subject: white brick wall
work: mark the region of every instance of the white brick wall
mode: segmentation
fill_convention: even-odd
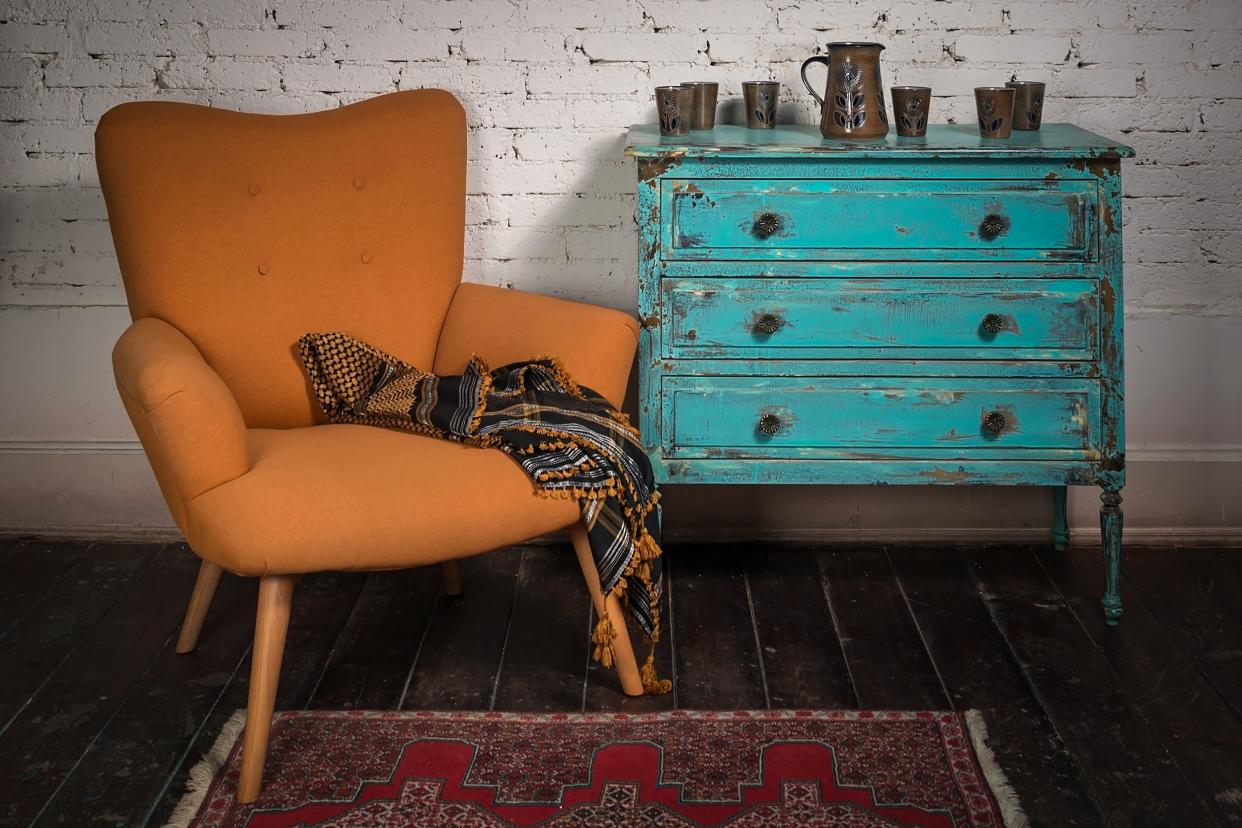
[[[620,158],[621,134],[629,123],[650,118],[651,86],[683,79],[719,79],[726,97],[738,94],[742,79],[771,76],[784,81],[785,119],[813,121],[813,105],[797,78],[798,62],[835,38],[864,38],[884,41],[886,82],[933,85],[937,119],[970,120],[972,87],[1017,75],[1049,81],[1048,120],[1074,120],[1134,144],[1141,157],[1128,171],[1127,252],[1133,287],[1127,297],[1129,312],[1242,315],[1242,290],[1224,274],[1238,249],[1242,111],[1242,5],[1235,0],[1169,3],[1158,0],[893,2],[788,0],[527,0],[15,0],[0,27],[0,155],[5,212],[0,217],[0,305],[122,302],[98,208],[85,217],[73,213],[98,198],[90,149],[92,128],[104,110],[126,99],[167,98],[270,112],[297,112],[338,105],[390,90],[436,85],[456,92],[467,106],[472,131],[468,276],[566,296],[591,296],[621,308],[634,305],[631,167]],[[1149,230],[1159,238],[1178,231],[1166,244],[1142,239]],[[1160,283],[1176,269],[1176,289]],[[534,265],[556,261],[555,271]]]
[[[76,328],[54,333],[41,324],[21,328],[64,338],[92,319],[113,327],[124,303],[91,154],[93,127],[103,112],[122,101],[157,98],[276,113],[325,109],[391,90],[438,86],[455,92],[466,105],[471,130],[466,278],[630,308],[635,302],[634,171],[620,154],[625,126],[653,119],[652,86],[689,79],[718,79],[725,100],[739,96],[741,80],[772,77],[784,83],[782,119],[812,123],[813,102],[798,80],[798,63],[834,39],[883,41],[885,83],[921,83],[934,87],[934,120],[973,121],[973,86],[1003,82],[1012,75],[1049,82],[1046,120],[1070,120],[1135,145],[1140,158],[1126,167],[1127,314],[1135,318],[1215,317],[1241,331],[1242,173],[1242,0],[607,0],[5,0],[0,6],[0,327],[35,317],[71,320]],[[114,398],[93,400],[93,416],[60,421],[26,401],[28,388],[8,388],[0,371],[0,448],[132,438]],[[45,353],[74,353],[28,342],[29,377],[58,377],[58,385],[105,366],[61,364]],[[1131,401],[1132,441],[1159,446],[1167,424],[1140,424],[1143,409]],[[1187,362],[1206,388],[1217,382],[1210,353]],[[1211,438],[1242,458],[1242,439],[1237,428]]]

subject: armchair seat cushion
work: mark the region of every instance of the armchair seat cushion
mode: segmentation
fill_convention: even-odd
[[[246,474],[195,497],[187,505],[187,535],[192,547],[205,558],[241,575],[297,574],[325,570],[365,570],[403,568],[482,553],[569,526],[581,515],[576,501],[541,497],[519,465],[502,453],[409,433],[357,425],[324,425],[284,430],[252,429],[247,432],[253,466]]]

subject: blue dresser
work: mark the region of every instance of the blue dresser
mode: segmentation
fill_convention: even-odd
[[[1120,160],[1133,150],[1071,125],[1048,124],[1005,140],[980,139],[975,126],[930,126],[925,140],[825,141],[812,125],[752,131],[735,125],[663,139],[654,125],[632,128],[625,153],[637,159],[640,285],[640,425],[660,483],[731,483],[1029,485],[1050,487],[1053,509],[1052,539],[1059,548],[1066,545],[1065,486],[1098,485],[1107,576],[1103,607],[1111,624],[1122,615],[1118,587],[1124,475],[1123,319]]]

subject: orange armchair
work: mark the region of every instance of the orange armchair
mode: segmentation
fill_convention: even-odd
[[[419,90],[395,93],[327,112],[288,116],[253,115],[177,103],[126,103],[105,114],[96,132],[97,162],[133,323],[116,344],[113,360],[118,389],[177,525],[203,561],[178,641],[178,652],[192,651],[223,570],[261,578],[239,800],[252,802],[259,792],[294,583],[301,573],[329,570],[380,570],[441,563],[449,593],[461,592],[455,560],[568,527],[596,610],[620,613],[615,600],[603,597],[575,503],[540,497],[518,465],[499,452],[364,426],[323,424],[297,357],[295,343],[307,331],[340,330],[437,373],[459,373],[474,352],[494,366],[543,354],[557,354],[576,379],[620,404],[637,344],[635,319],[616,311],[498,288],[462,283],[466,134],[463,108],[447,91]],[[624,625],[618,623],[615,647],[622,689],[632,695],[643,691]]]

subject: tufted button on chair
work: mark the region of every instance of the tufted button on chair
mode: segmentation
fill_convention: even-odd
[[[340,330],[435,373],[461,373],[473,352],[495,366],[544,354],[557,354],[575,378],[619,405],[637,344],[637,323],[625,313],[520,292],[462,283],[467,131],[462,107],[450,93],[431,89],[400,92],[317,114],[275,116],[246,114],[182,103],[124,103],[103,116],[96,133],[97,163],[133,323],[114,347],[116,384],[172,515],[202,563],[178,641],[178,652],[192,651],[223,570],[261,578],[239,800],[252,802],[259,793],[288,618],[297,575],[324,570],[380,570],[441,563],[449,593],[461,592],[454,561],[568,527],[596,609],[621,610],[602,596],[576,503],[540,497],[518,465],[500,452],[365,426],[323,424],[294,347],[304,332]],[[625,693],[642,693],[639,674],[623,624],[617,624],[618,673]]]

